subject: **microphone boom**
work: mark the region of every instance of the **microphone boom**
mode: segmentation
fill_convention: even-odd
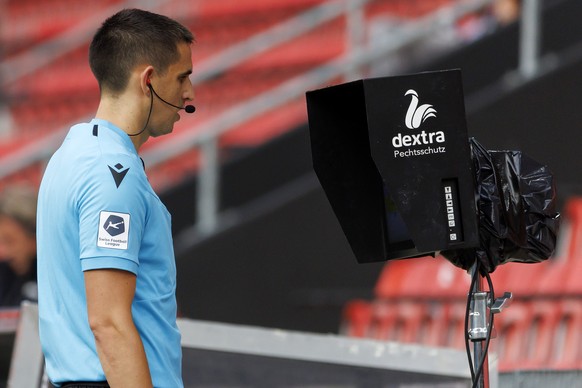
[[[147,84],[147,85],[156,97],[164,103],[177,109],[181,110],[185,110],[185,112],[190,114],[195,112],[196,108],[192,105],[187,105],[183,107],[178,106],[170,103],[159,96],[155,91],[150,83]]]

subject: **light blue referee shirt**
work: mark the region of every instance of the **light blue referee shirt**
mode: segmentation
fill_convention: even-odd
[[[83,271],[111,268],[129,271],[137,275],[136,291],[132,306],[133,319],[143,342],[154,385],[158,388],[171,388],[182,387],[180,334],[176,324],[176,272],[169,213],[149,184],[141,161],[128,135],[112,124],[103,120],[94,119],[89,123],[78,124],[72,127],[62,145],[52,157],[43,176],[39,194],[37,229],[39,306],[39,330],[49,378],[55,385],[67,381],[102,381],[106,379],[97,354],[94,337],[89,327],[88,320]]]

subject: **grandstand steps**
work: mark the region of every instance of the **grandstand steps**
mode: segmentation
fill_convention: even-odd
[[[103,0],[94,3],[92,7],[76,0],[60,0],[42,1],[20,0],[5,0],[0,9],[3,13],[0,17],[4,24],[0,38],[4,56],[9,58],[16,54],[25,50],[39,42],[49,39],[65,31],[77,22],[81,22],[95,12],[116,4],[123,4],[123,0]]]
[[[357,264],[312,171],[303,100],[242,124],[221,139],[223,167],[220,188],[221,232],[204,239],[190,229],[196,218],[196,175],[200,165],[200,154],[196,149],[147,172],[172,214],[178,261],[178,297],[181,314],[190,318],[327,333],[341,331],[349,335],[463,347],[464,295],[468,286],[468,275],[442,259],[420,259],[363,265]],[[557,5],[544,14],[542,54],[560,56],[565,61],[531,83],[515,87],[507,83],[508,75],[517,67],[518,25],[511,25],[496,34],[435,61],[412,68],[410,72],[461,67],[467,101],[469,133],[489,149],[521,149],[535,159],[548,164],[555,174],[564,213],[579,220],[580,208],[565,200],[582,192],[582,181],[576,166],[582,165],[577,124],[582,121],[578,87],[582,82],[582,59],[578,53],[582,27],[577,19],[582,11],[581,1],[549,1]],[[512,291],[518,301],[496,318],[499,337],[493,341],[493,348],[503,361],[501,371],[547,368],[559,370],[582,369],[582,310],[579,274],[582,269],[582,224],[578,221],[563,230],[570,236],[570,244],[552,261],[533,265],[505,264],[493,274],[497,292]],[[233,104],[275,87],[280,82],[340,54],[344,44],[340,21],[325,33],[321,31],[260,55],[196,88],[198,114],[182,118],[175,132],[183,131],[197,121],[202,124]],[[79,117],[92,114],[96,106],[96,86],[78,51],[25,80],[27,92],[15,104],[17,123],[24,134],[9,145],[0,144],[1,153],[24,146],[25,142]],[[313,4],[318,0],[280,1],[255,0],[231,2],[204,1],[204,16],[185,15],[199,39],[193,54],[205,59],[229,44],[235,35],[242,39],[270,26],[293,5]],[[61,27],[26,33],[10,50],[15,54],[31,39],[40,39],[59,32]],[[17,179],[37,181],[39,165],[21,172]],[[426,299],[439,298],[423,305],[408,304],[405,299]],[[234,17],[221,7],[228,3],[239,8]],[[305,46],[320,48],[302,56]],[[64,67],[66,61],[79,64],[71,70]],[[403,289],[408,296],[394,304]],[[424,281],[436,274],[435,283]],[[383,6],[400,2],[382,2]],[[256,20],[251,28],[246,22]]]
[[[174,131],[181,132],[191,126],[201,129],[205,121],[219,115],[233,105],[271,89],[303,72],[343,54],[346,45],[345,20],[339,17],[294,40],[255,56],[226,72],[195,86],[198,98],[195,102],[197,109],[196,120],[184,117]],[[5,154],[20,150],[22,145],[92,116],[96,107],[97,85],[87,65],[87,44],[64,54],[54,62],[8,86],[5,91],[12,102],[11,108],[18,131],[0,145]],[[237,1],[219,1],[201,0],[188,5],[172,0],[162,5],[161,10],[170,14],[177,13],[180,19],[195,32],[197,40],[193,48],[195,63],[206,59],[237,42],[242,42],[263,31],[324,1],[320,0],[279,1],[275,2],[261,0]],[[89,18],[94,13],[124,2],[117,0],[109,0],[90,6],[68,0],[53,0],[41,3],[26,1],[9,1],[5,6],[5,20],[22,20],[23,22],[3,30],[2,39],[6,40],[5,56],[9,59],[33,44],[44,42]],[[280,108],[278,112],[270,112],[247,123],[243,123],[222,141],[223,145],[236,148],[255,146],[295,126],[306,115],[298,113],[298,103]],[[431,1],[373,1],[366,11],[367,19],[386,14],[406,18],[415,18],[451,2],[447,0]],[[162,190],[195,172],[197,163],[191,161],[191,154],[178,156],[183,161],[169,161],[167,166],[161,166],[151,175],[163,177],[158,183],[154,178],[151,183]],[[155,146],[164,139],[149,142],[144,149]],[[165,176],[165,171],[176,172]]]
[[[307,126],[301,125],[282,134],[286,127],[299,124],[302,101],[286,106],[289,111],[272,113],[242,126],[222,139],[225,164],[221,172],[220,209],[226,221],[217,235],[203,239],[189,229],[196,219],[196,172],[200,163],[198,151],[193,151],[148,173],[163,189],[160,194],[173,216],[174,231],[180,246],[177,250],[179,271],[178,295],[182,314],[193,318],[322,332],[337,331],[344,303],[356,297],[365,301],[374,297],[373,288],[384,264],[357,265],[312,171]],[[498,33],[439,60],[416,67],[413,71],[462,67],[468,112],[469,132],[489,149],[520,148],[539,161],[547,162],[556,174],[559,193],[563,201],[582,186],[576,166],[582,165],[577,124],[582,120],[577,87],[582,81],[582,61],[573,50],[569,62],[529,84],[511,90],[503,80],[505,75],[517,67],[518,25],[511,25]],[[198,114],[182,119],[176,131],[181,131],[194,121],[204,122],[232,104],[275,86],[278,82],[336,54],[344,44],[339,29],[335,26],[329,36],[319,33],[315,40],[294,42],[274,53],[268,52],[250,60],[197,88],[200,104]],[[91,83],[85,69],[62,70],[62,62],[81,62],[80,52],[75,52],[27,80],[27,93],[23,93],[15,107],[26,140],[55,129],[37,126],[95,111],[95,90],[85,90]],[[184,14],[199,38],[193,52],[204,59],[229,44],[233,34],[243,40],[272,24],[282,8],[291,4],[308,4],[308,0],[275,2],[263,0],[246,1],[228,1],[242,8],[237,15],[224,15],[225,9],[212,9],[227,3],[214,1],[196,2],[209,7],[199,18]],[[555,6],[544,14],[543,53],[559,55],[577,42],[582,33],[577,17],[582,10],[580,1],[552,1]],[[559,270],[546,277],[537,264],[522,270],[551,287],[550,279],[560,279]],[[579,321],[576,305],[568,301],[558,310],[570,317],[563,327],[573,328]],[[439,311],[458,327],[463,311],[458,304]],[[266,14],[255,12],[249,4],[259,7],[267,5],[279,9],[268,13],[274,17],[264,22]],[[322,50],[302,57],[301,43],[313,43]],[[511,307],[505,319],[509,328],[521,310]],[[413,291],[422,290],[418,275],[413,275],[409,284]],[[507,290],[527,291],[528,282],[513,283]],[[417,326],[427,317],[425,309],[412,315]],[[576,358],[575,348],[564,346],[564,353]],[[364,308],[358,312],[361,322],[371,313]],[[459,340],[452,330],[446,332],[447,341]],[[243,20],[255,20],[260,24],[244,27]],[[511,276],[506,269],[501,268],[496,276]],[[55,95],[53,87],[60,88],[67,97]],[[441,292],[449,290],[445,274]],[[50,98],[57,105],[40,106]],[[524,304],[526,313],[534,317],[534,311]],[[70,75],[70,83],[56,79]],[[515,327],[516,341],[520,341],[520,331]],[[435,341],[432,330],[425,338]],[[20,177],[35,173],[33,167]],[[381,4],[404,4],[403,0]],[[555,319],[547,327],[557,324]]]

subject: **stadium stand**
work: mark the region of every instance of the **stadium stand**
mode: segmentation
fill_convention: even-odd
[[[232,237],[241,230],[234,227],[211,240],[177,249],[182,276],[181,303],[186,314],[254,324],[296,325],[302,329],[333,330],[338,317],[332,312],[325,325],[318,326],[312,311],[295,305],[281,319],[277,315],[292,298],[283,291],[273,293],[272,307],[266,299],[273,287],[297,287],[283,282],[306,269],[313,271],[311,283],[323,287],[338,281],[372,288],[378,267],[356,268],[337,263],[352,259],[342,243],[341,231],[321,232],[335,225],[322,210],[324,203],[314,188],[299,198],[310,206],[288,206],[279,220],[255,217],[243,237]],[[517,26],[509,26],[496,36],[465,47],[428,65],[417,65],[412,71],[463,67],[471,132],[490,147],[528,147],[536,158],[550,161],[564,183],[579,185],[578,171],[569,164],[580,154],[573,141],[558,144],[548,135],[576,138],[572,123],[581,122],[579,107],[573,105],[580,83],[577,32],[580,1],[549,1],[560,6],[546,11],[544,54],[559,56],[567,50],[561,69],[508,93],[508,87],[500,82],[517,64]],[[582,290],[578,275],[582,265],[582,201],[573,197],[565,203],[560,249],[550,261],[534,265],[506,264],[492,274],[496,290],[514,292],[514,303],[495,318],[498,337],[492,342],[503,372],[521,369],[582,369]],[[357,292],[349,289],[350,301],[343,308],[341,332],[351,336],[404,341],[463,348],[463,332],[468,275],[440,257],[392,262],[383,267],[370,298],[351,299]],[[0,156],[10,155],[80,119],[91,116],[97,106],[97,87],[86,65],[87,37],[81,45],[71,45],[39,70],[3,84],[1,97],[7,102],[15,124],[11,136],[0,141]],[[257,54],[196,84],[197,114],[182,119],[175,132],[202,131],[206,123],[237,103],[272,89],[281,83],[344,54],[346,48],[345,21],[340,17],[277,47]],[[243,200],[228,197],[237,188],[250,203],[260,189],[272,191],[307,171],[307,162],[298,167],[297,154],[307,160],[309,152],[291,142],[306,143],[304,102],[300,99],[235,126],[221,138],[226,180],[220,196],[227,199],[222,208],[241,207]],[[325,1],[321,0],[247,1],[199,0],[183,7],[176,1],[164,2],[163,10],[180,15],[197,35],[195,59],[203,61]],[[95,13],[134,2],[110,0],[100,2],[8,0],[3,3],[0,40],[5,64],[38,49],[51,50],[49,43],[84,24],[93,32]],[[168,205],[178,223],[177,232],[187,232],[195,213],[188,206],[194,196],[192,179],[202,163],[198,149],[192,149],[149,170],[150,181],[169,199],[180,198]],[[376,1],[366,6],[365,18],[414,19],[451,2],[414,0]],[[38,182],[42,160],[4,178],[0,185],[19,180]],[[260,307],[252,305],[256,296],[240,290],[260,277],[265,283]],[[283,255],[278,248],[265,249],[263,239],[277,238],[279,244],[289,243],[285,262],[270,266]],[[306,222],[288,230],[281,219],[296,219],[306,209],[322,219],[301,218]],[[245,250],[250,240],[272,255],[262,261]],[[567,110],[563,115],[542,115],[543,109],[532,96],[545,95],[543,106]],[[250,311],[263,313],[268,307],[273,320],[243,314]],[[232,290],[224,291],[216,282],[204,281],[219,276]],[[246,262],[246,280],[241,280],[241,260]],[[219,262],[220,270],[208,269],[211,262]],[[146,146],[153,150],[161,144],[153,141]],[[340,271],[352,270],[349,281]],[[288,158],[288,164],[278,162],[278,158]],[[195,238],[185,233],[181,241]],[[548,155],[548,143],[556,148]]]
[[[582,267],[582,253],[580,249],[579,229],[582,224],[582,203],[579,198],[573,198],[565,206],[565,232],[560,243],[560,250],[549,260],[536,264],[507,263],[499,267],[491,274],[497,297],[505,290],[514,293],[510,307],[495,316],[495,330],[497,337],[492,341],[493,349],[499,356],[499,371],[554,368],[564,370],[579,370],[582,360],[580,326],[582,315],[582,284],[579,280],[579,271]],[[388,262],[378,278],[374,299],[368,301],[359,299],[348,302],[343,312],[343,330],[347,335],[380,339],[387,339],[463,349],[464,345],[464,322],[467,294],[469,290],[469,277],[463,270],[456,268],[442,257]]]
[[[116,9],[141,3],[132,1],[110,0],[97,3],[86,3],[67,0],[53,0],[38,2],[10,0],[4,3],[1,40],[6,73],[4,79],[4,99],[7,103],[14,123],[11,135],[0,143],[0,152],[6,156],[54,132],[62,131],[70,124],[90,117],[96,108],[98,100],[97,86],[86,62],[88,41],[98,22],[95,16]],[[346,52],[346,17],[339,16],[298,37],[252,57],[196,85],[198,107],[196,117],[184,117],[174,131],[200,131],[208,120],[221,114],[225,109],[255,96]],[[199,1],[185,6],[180,1],[160,1],[159,9],[170,14],[179,14],[179,18],[195,32],[197,41],[194,51],[195,63],[209,58],[234,44],[250,39],[287,20],[325,2],[321,0],[284,1],[272,2],[262,0],[236,1]],[[306,117],[301,98],[249,121],[240,123],[220,142],[224,148],[245,148],[258,146],[305,121]],[[422,1],[375,1],[366,6],[365,16],[368,20],[387,14],[395,18],[416,18],[450,3],[450,0],[430,2]],[[189,152],[159,166],[152,169],[151,178],[152,184],[159,189],[167,188],[196,173],[198,164]],[[28,52],[38,53],[28,57],[28,61],[41,60],[45,51],[53,51],[53,57],[39,69],[17,76],[11,76],[13,67],[22,64]],[[70,42],[69,34],[86,35],[83,40]],[[143,148],[156,147],[156,141],[151,141]],[[35,183],[40,177],[28,176]]]

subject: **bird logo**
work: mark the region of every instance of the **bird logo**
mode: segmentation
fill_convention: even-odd
[[[415,90],[409,89],[405,94],[405,96],[411,95],[411,101],[405,117],[405,125],[410,129],[415,129],[419,128],[422,123],[426,120],[431,117],[436,117],[437,110],[430,104],[423,104],[418,107],[419,98],[418,94]]]

